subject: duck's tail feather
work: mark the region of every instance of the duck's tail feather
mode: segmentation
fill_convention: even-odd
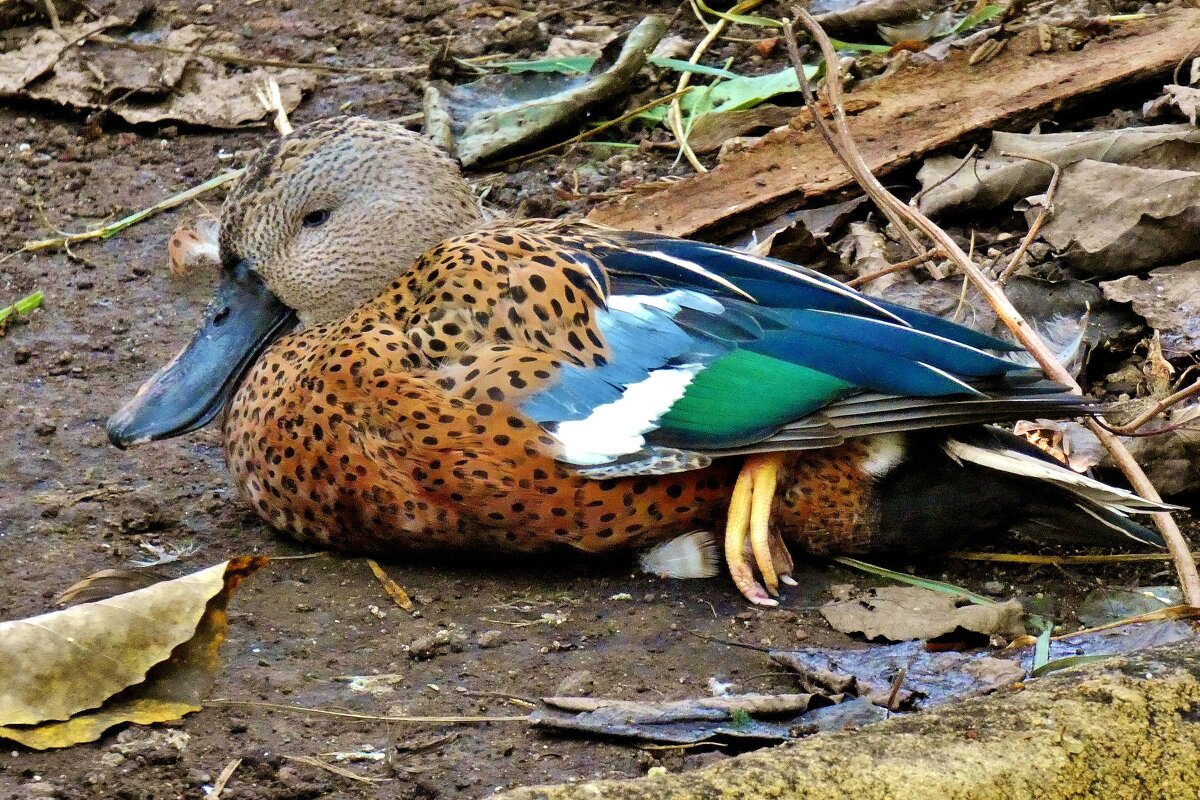
[[[1164,547],[1163,538],[1155,531],[1131,519],[1129,515],[1179,510],[1179,506],[1147,500],[1130,491],[1109,485],[1061,465],[1023,439],[995,428],[981,427],[955,432],[944,441],[943,450],[956,461],[1035,481],[1044,491],[1029,499],[1028,518],[1014,527],[1025,533],[1066,543],[1128,545],[1130,539],[1145,545]]]

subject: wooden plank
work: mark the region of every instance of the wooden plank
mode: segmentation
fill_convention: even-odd
[[[956,52],[944,62],[911,67],[849,94],[847,100],[861,110],[850,118],[850,127],[868,165],[881,176],[939,149],[985,130],[1020,125],[1116,87],[1167,75],[1200,44],[1200,9],[1179,8],[1150,19],[1123,24],[1079,49],[1041,53],[1033,28],[1020,33],[996,58],[975,66],[967,65],[968,53]],[[595,207],[588,218],[596,222],[618,228],[718,239],[803,204],[807,200],[846,187],[852,180],[813,128],[797,126],[769,134],[754,147],[705,174],[698,174],[660,192],[643,196],[629,196]]]

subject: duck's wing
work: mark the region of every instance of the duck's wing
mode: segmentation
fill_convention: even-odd
[[[853,436],[1037,416],[1070,414],[1087,402],[1009,358],[1013,345],[939,318],[862,295],[832,279],[805,268],[702,243],[578,226],[541,231],[535,227],[499,229],[471,235],[475,252],[503,249],[509,290],[493,315],[505,322],[504,336],[528,343],[544,341],[563,350],[559,368],[522,394],[519,409],[558,441],[561,461],[595,475],[675,471],[720,455],[831,446]],[[579,308],[581,297],[590,301],[583,313],[547,315],[547,310]]]

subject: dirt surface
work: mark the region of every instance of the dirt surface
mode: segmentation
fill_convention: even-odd
[[[529,708],[514,701],[554,693],[661,699],[706,695],[714,677],[748,691],[792,691],[795,684],[760,652],[713,644],[694,634],[761,645],[854,644],[829,632],[815,611],[833,583],[868,582],[820,562],[802,567],[780,610],[749,609],[726,578],[673,583],[638,574],[629,558],[495,562],[483,556],[384,566],[418,601],[412,616],[393,606],[363,560],[331,556],[278,561],[246,583],[234,599],[223,667],[213,696],[251,705],[215,704],[173,728],[131,729],[65,752],[0,752],[0,797],[200,797],[230,760],[242,759],[225,796],[243,798],[373,797],[450,798],[485,796],[502,786],[639,775],[656,764],[678,771],[725,758],[721,750],[641,750],[624,744],[537,734],[518,721],[454,726],[336,718],[252,705],[267,703],[392,715],[524,715]],[[109,446],[104,431],[105,419],[144,378],[182,345],[207,300],[213,275],[168,276],[165,241],[180,215],[154,217],[103,243],[79,245],[72,253],[21,254],[0,264],[0,296],[6,303],[39,288],[46,293],[45,308],[11,327],[0,346],[0,618],[13,619],[47,611],[52,597],[82,576],[150,556],[144,547],[194,545],[197,551],[162,570],[175,576],[239,554],[303,555],[307,552],[267,528],[240,504],[228,482],[215,428],[123,453]],[[0,247],[7,253],[56,229],[78,230],[146,206],[235,165],[273,134],[267,129],[225,134],[88,121],[50,106],[1,107]],[[341,64],[427,63],[439,50],[475,38],[488,47],[526,56],[545,47],[542,34],[503,44],[492,17],[473,15],[478,4],[445,2],[341,3],[268,0],[251,8],[226,0],[204,15],[189,4],[158,9],[170,21],[206,21],[241,33],[246,51],[277,58],[317,59],[334,45]],[[599,161],[583,150],[569,159],[542,159],[500,173],[476,175],[499,207],[537,215],[583,210],[589,202],[562,198],[615,189],[680,170],[668,155]],[[1056,619],[1073,626],[1072,606],[1092,587],[1170,582],[1166,565],[1119,569],[983,568],[951,562],[911,566],[970,588],[1030,598],[1043,592]],[[351,110],[385,119],[420,110],[418,82],[324,75],[294,116],[297,123]],[[674,3],[536,5],[550,33],[597,18],[624,30],[647,11],[674,13]],[[338,752],[359,753],[368,759],[342,766],[377,783],[356,782],[288,759]],[[766,65],[750,43],[731,43],[721,55],[752,67]],[[445,628],[453,646],[425,659],[414,658],[424,639]],[[355,690],[351,678],[394,674],[373,693]],[[699,27],[684,13],[671,30],[695,41]],[[24,33],[10,30],[6,47]]]

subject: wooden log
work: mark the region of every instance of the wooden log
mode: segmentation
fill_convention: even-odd
[[[849,118],[853,134],[874,174],[885,175],[939,149],[992,129],[1019,127],[1123,86],[1167,75],[1200,45],[1200,8],[1178,8],[1149,19],[1122,24],[1078,49],[1041,52],[1036,29],[1029,29],[1014,37],[997,57],[977,65],[968,65],[969,52],[956,51],[944,62],[909,67],[848,94],[847,107],[860,109]],[[594,208],[588,219],[612,227],[718,240],[849,185],[853,181],[810,125],[805,125],[806,113],[793,121],[792,127],[766,135],[757,145],[705,174],[698,174],[654,194],[621,198]]]

